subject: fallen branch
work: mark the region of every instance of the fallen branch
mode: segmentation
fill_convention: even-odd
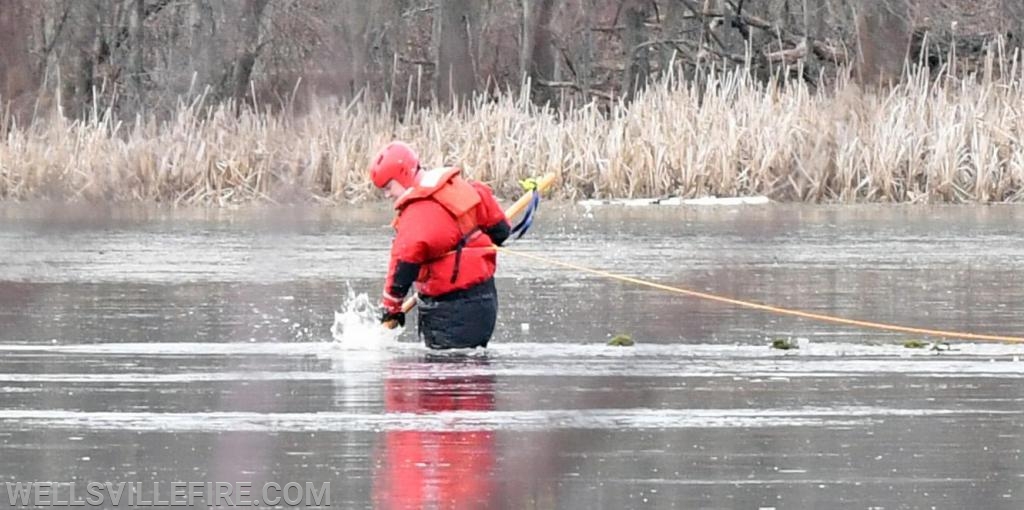
[[[691,11],[692,15],[686,18],[691,19],[705,19],[709,18],[726,20],[731,19],[736,24],[741,24],[778,35],[783,42],[797,46],[810,39],[805,35],[800,35],[788,31],[759,17],[739,12],[739,7],[731,1],[727,1],[737,14],[730,14],[719,11],[700,9],[689,0],[681,0]],[[832,62],[838,65],[843,65],[849,61],[849,56],[845,48],[840,48],[834,43],[827,39],[825,40],[810,40],[810,50],[820,59]]]
[[[775,51],[776,52],[765,52],[765,56],[769,62],[791,64],[793,64],[805,58],[808,55],[806,39],[795,47],[791,49]]]
[[[551,88],[571,89],[577,92],[593,95],[610,101],[616,98],[610,93],[590,88],[583,90],[577,83],[565,81],[550,81],[537,78],[533,80],[536,84],[546,87]]]

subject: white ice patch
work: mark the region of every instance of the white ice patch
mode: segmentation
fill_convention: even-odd
[[[734,197],[711,197],[689,198],[674,197],[662,198],[614,199],[591,199],[579,201],[578,204],[586,208],[588,212],[593,206],[617,206],[634,207],[659,206],[727,206],[750,205],[762,205],[771,203],[770,199],[764,196]]]
[[[332,336],[339,348],[350,350],[381,350],[397,344],[397,340],[405,328],[397,328],[391,331],[380,324],[376,306],[366,293],[356,294],[349,285],[347,295],[341,306],[342,311],[334,313],[334,322],[331,328]]]
[[[557,409],[490,411],[387,412],[383,413],[348,412],[280,413],[236,412],[161,413],[151,412],[92,412],[57,410],[0,410],[0,430],[10,431],[71,430],[161,432],[272,432],[427,431],[447,432],[497,430],[520,431],[573,430],[669,430],[719,428],[755,429],[773,427],[862,427],[892,418],[990,418],[994,415],[1011,416],[1018,412],[993,409],[946,409],[916,408],[908,409],[863,406],[805,407],[787,408],[671,409],[630,408],[620,409]]]

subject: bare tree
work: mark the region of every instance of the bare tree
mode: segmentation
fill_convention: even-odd
[[[750,64],[755,76],[764,77],[781,69],[804,69],[804,80],[828,79],[853,58],[845,49],[857,50],[856,72],[867,84],[897,80],[907,59],[909,34],[931,29],[928,45],[957,45],[955,54],[984,52],[983,39],[997,32],[1009,35],[1016,46],[1024,40],[1024,0],[519,0],[44,0],[6,0],[0,12],[0,100],[35,103],[42,83],[51,95],[58,91],[67,116],[80,116],[94,100],[129,114],[142,107],[169,112],[182,94],[207,92],[211,103],[233,98],[269,98],[282,105],[301,94],[351,97],[364,92],[397,102],[463,99],[485,88],[517,87],[530,76],[535,100],[612,98],[631,94],[672,62],[683,69],[682,78],[701,81],[699,61],[729,66]],[[935,24],[950,27],[950,19],[963,21],[955,36],[937,36]]]
[[[650,3],[644,0],[624,0],[622,6],[622,14],[624,27],[623,38],[623,44],[625,68],[622,86],[624,94],[628,99],[632,98],[636,91],[644,86],[648,78],[649,68],[648,50],[643,44],[649,37],[645,25],[648,14]]]
[[[520,80],[526,77],[530,77],[536,99],[543,103],[555,98],[552,90],[542,85],[562,79],[558,74],[558,51],[553,24],[554,20],[554,12],[558,2],[554,0],[519,0],[521,8],[520,67],[519,72]]]
[[[1024,48],[1024,0],[1003,0],[1002,12],[1007,23],[1005,30],[1012,45],[1018,48]]]
[[[590,92],[594,78],[594,63],[598,53],[593,29],[595,22],[598,0],[581,0],[582,20],[581,35],[578,47],[579,58],[576,59],[575,71],[576,79],[585,94]]]
[[[0,53],[0,101],[13,103],[16,117],[23,112],[39,87],[39,79],[38,66],[33,64],[31,50],[31,38],[32,22],[38,15],[37,11],[38,5],[30,0],[26,1],[9,1],[0,11],[0,48],[4,48]],[[4,132],[7,126],[0,126],[0,133]],[[0,105],[1,112],[4,105]]]
[[[534,11],[534,7],[536,0],[519,0],[520,47],[519,68],[519,75],[522,80],[530,75],[533,64],[533,51],[535,40],[534,34],[535,28]]]
[[[670,66],[678,59],[680,50],[682,49],[679,43],[686,29],[684,16],[687,11],[682,2],[675,1],[671,1],[666,3],[663,9],[663,32],[664,41],[661,45],[661,61],[660,66],[663,71],[668,71]]]
[[[218,63],[215,54],[215,38],[216,28],[213,9],[208,0],[194,0],[189,4],[188,18],[189,68],[193,74],[194,84],[194,92],[202,93],[214,85],[213,71]]]
[[[906,0],[859,0],[857,7],[857,35],[858,49],[857,74],[862,83],[871,85],[889,83],[898,79],[902,71],[909,47],[911,31],[909,13],[909,6]]]
[[[437,49],[436,58],[436,95],[443,103],[447,104],[467,98],[476,90],[475,67],[473,58],[472,37],[478,28],[472,0],[438,0],[435,9],[434,36]]]
[[[97,0],[83,0],[68,3],[68,29],[62,33],[55,34],[56,41],[61,47],[57,64],[58,76],[61,86],[61,104],[68,115],[77,116],[84,113],[85,105],[91,101],[95,66],[102,48],[96,28],[99,20],[99,5]]]
[[[555,45],[554,30],[552,26],[553,14],[557,3],[556,0],[537,0],[532,3],[533,8],[531,14],[529,24],[533,27],[529,32],[532,36],[530,40],[524,39],[524,47],[529,49],[528,67],[527,72],[532,77],[550,80],[556,80],[560,78],[555,74],[558,49]],[[530,0],[525,0],[524,3],[530,3]]]
[[[129,22],[129,83],[137,106],[140,107],[145,104],[145,92],[143,84],[143,76],[145,72],[143,55],[145,50],[143,35],[143,23],[145,15],[144,8],[144,0],[132,0],[130,5]]]
[[[263,13],[269,0],[244,0],[240,22],[241,40],[237,48],[233,64],[230,83],[228,87],[232,97],[237,98],[245,97],[249,88],[249,81],[257,58],[262,47],[260,40],[260,29]]]

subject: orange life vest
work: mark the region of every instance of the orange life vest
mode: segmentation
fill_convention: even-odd
[[[449,283],[455,283],[459,274],[463,249],[480,231],[475,209],[481,202],[481,197],[475,188],[460,176],[461,169],[454,167],[445,167],[422,172],[418,177],[416,185],[408,189],[398,199],[395,204],[399,217],[407,205],[417,200],[430,199],[441,205],[455,220],[460,233],[460,238],[457,244],[451,248],[454,252],[454,263]],[[397,225],[397,215],[392,226]]]
[[[475,207],[482,201],[475,188],[460,176],[461,170],[456,167],[447,167],[422,172],[417,180],[416,186],[408,189],[395,203],[395,209],[401,212],[412,201],[429,198],[434,200],[444,207],[457,221],[460,231],[464,236],[471,235],[479,226],[476,220]]]

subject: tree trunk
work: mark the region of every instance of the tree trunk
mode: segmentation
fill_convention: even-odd
[[[597,7],[597,0],[581,0],[583,11],[582,15],[583,23],[583,29],[582,42],[579,57],[575,60],[575,65],[577,73],[577,82],[585,93],[591,89],[594,79],[593,73],[594,63],[597,54],[597,50],[593,30],[595,24],[594,20]],[[589,98],[584,97],[584,102]]]
[[[1024,0],[1003,0],[1003,11],[1006,22],[1005,32],[1011,47],[1020,48],[1024,48]]]
[[[552,80],[557,79],[556,73],[557,49],[554,45],[554,35],[551,23],[556,0],[539,0],[535,5],[536,13],[532,18],[536,28],[533,32],[534,40],[532,45],[531,59],[532,63],[531,70],[531,75],[537,78]]]
[[[531,73],[534,42],[535,41],[534,34],[535,25],[533,17],[533,5],[536,0],[520,0],[519,8],[520,28],[520,44],[519,67],[519,73],[521,81],[525,80]]]
[[[857,76],[861,83],[867,85],[886,85],[897,81],[901,76],[910,42],[911,32],[909,6],[906,0],[860,0],[858,4],[859,8],[857,15],[857,35],[858,47]]]
[[[193,0],[189,7],[188,18],[190,52],[189,57],[189,66],[193,76],[193,84],[190,88],[191,93],[198,94],[208,92],[208,88],[215,85],[213,70],[219,65],[214,52],[215,45],[214,36],[216,29],[213,10],[208,0]]]
[[[770,0],[767,5],[769,19],[782,29],[786,29],[792,21],[792,10],[790,4],[791,0]]]
[[[670,41],[679,39],[683,33],[685,20],[684,16],[688,11],[684,4],[678,1],[670,1],[664,6],[663,35],[666,40]],[[661,62],[660,66],[662,74],[666,74],[671,72],[670,66],[679,61],[678,50],[674,43],[670,42],[662,45],[660,54]]]
[[[259,54],[260,44],[259,38],[261,21],[263,12],[269,0],[245,0],[240,25],[242,39],[240,48],[237,54],[232,70],[230,84],[231,82],[232,97],[240,100],[248,94],[250,79],[255,62]]]
[[[17,117],[21,105],[29,103],[39,84],[39,77],[36,72],[37,66],[33,66],[31,49],[29,45],[34,6],[23,0],[9,2],[0,11],[0,48],[4,48],[0,53],[0,112],[9,104],[13,104],[12,110]],[[0,126],[0,134],[6,130],[6,126]]]
[[[649,72],[649,62],[646,48],[637,50],[641,44],[646,41],[648,37],[645,25],[648,2],[641,0],[625,0],[623,12],[624,21],[623,46],[625,69],[622,86],[624,95],[627,100],[631,100],[638,89],[645,86]]]
[[[402,15],[409,7],[408,2],[404,0],[377,0],[367,3],[371,10],[366,14],[368,29],[362,41],[366,51],[366,61],[371,63],[376,67],[383,67],[380,73],[382,82],[380,84],[397,105],[405,105],[410,98],[404,96],[407,92],[406,83],[400,82],[395,62],[396,53],[401,53],[403,37],[407,29],[407,24]]]
[[[98,6],[95,0],[83,0],[71,3],[68,15],[68,35],[63,44],[64,50],[58,64],[61,78],[62,104],[65,114],[70,117],[77,117],[83,114],[92,97],[97,45],[97,18]]]
[[[470,97],[476,89],[476,85],[471,36],[476,29],[477,22],[472,13],[472,0],[437,0],[435,17],[435,43],[437,48],[436,65],[436,96],[442,104],[451,105]]]
[[[544,81],[558,81],[557,70],[558,55],[551,23],[556,0],[521,0],[522,13],[521,18],[522,27],[521,31],[522,43],[520,58],[520,71],[524,77],[528,76],[531,80],[534,100],[543,103],[553,100],[556,95],[550,88],[538,85]]]
[[[144,8],[144,0],[132,0],[131,9],[129,16],[129,56],[128,61],[129,83],[136,106],[141,109],[145,102],[143,83],[143,76],[145,71],[143,55],[144,49],[143,30]]]

